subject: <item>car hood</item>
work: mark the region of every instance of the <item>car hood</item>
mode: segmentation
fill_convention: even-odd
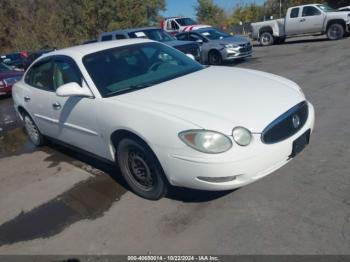
[[[345,20],[346,22],[348,17],[348,16],[350,13],[350,11],[337,11],[333,12],[327,12],[327,16],[328,20],[335,18],[341,18]]]
[[[196,72],[144,89],[111,98],[111,99],[120,100],[126,103],[135,105],[141,108],[147,108],[157,112],[161,112],[186,121],[200,128],[214,130],[230,135],[234,127],[239,126],[243,126],[247,128],[252,132],[259,133],[270,123],[292,107],[305,99],[305,98],[299,87],[293,82],[278,76],[253,70],[225,67],[216,67],[212,66]]]
[[[241,36],[232,36],[234,37],[229,37],[221,39],[215,40],[209,40],[213,43],[224,44],[231,44],[229,43],[236,44],[247,44],[251,42],[247,39]]]

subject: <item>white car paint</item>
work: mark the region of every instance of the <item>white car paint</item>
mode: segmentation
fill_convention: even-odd
[[[114,131],[122,129],[132,132],[144,140],[150,147],[158,158],[169,181],[173,185],[206,190],[225,190],[240,187],[262,178],[287,163],[292,150],[292,142],[314,126],[314,108],[308,101],[309,116],[303,128],[291,137],[275,144],[264,144],[261,140],[261,133],[267,125],[295,105],[306,99],[299,87],[293,82],[278,76],[257,71],[237,68],[209,67],[197,72],[147,88],[118,96],[107,98],[101,96],[82,63],[82,58],[88,54],[111,48],[138,43],[153,42],[145,39],[129,39],[74,47],[49,53],[38,59],[54,55],[69,55],[79,67],[86,81],[83,87],[87,91],[91,90],[93,97],[89,98],[75,97],[59,97],[55,93],[38,90],[24,83],[25,77],[14,86],[13,95],[16,109],[22,107],[30,114],[43,134],[50,136],[109,160],[115,161],[115,149],[111,141],[111,135]],[[195,150],[181,141],[178,136],[180,132],[192,129],[203,129],[216,131],[228,135],[233,144],[232,149],[220,154],[206,154]],[[248,128],[252,133],[253,138],[251,144],[245,147],[240,146],[232,139],[232,128],[242,126]],[[224,177],[236,175],[235,181],[216,183],[202,181],[197,177]],[[58,102],[62,107],[56,110],[51,106]],[[31,97],[31,102],[25,102],[25,97]]]

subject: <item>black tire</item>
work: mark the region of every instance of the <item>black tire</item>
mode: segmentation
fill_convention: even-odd
[[[265,32],[260,35],[260,39],[259,40],[261,45],[264,46],[269,46],[274,44],[274,40],[275,40],[273,36],[270,32]]]
[[[156,200],[160,199],[166,195],[168,187],[168,182],[161,166],[157,158],[150,148],[144,143],[136,139],[125,138],[120,141],[117,147],[117,154],[116,156],[119,167],[124,178],[132,190],[138,195],[146,199],[152,200]]]
[[[217,50],[213,50],[209,52],[208,57],[208,63],[211,65],[221,65],[223,61],[220,52],[216,51]]]
[[[338,40],[343,38],[345,34],[344,28],[341,24],[335,23],[330,25],[329,24],[327,31],[327,36],[329,40]]]
[[[32,119],[28,114],[24,113],[23,118],[24,126],[27,134],[30,140],[34,145],[38,147],[44,145],[45,141],[45,139],[43,135],[41,133],[39,129],[36,125],[34,121]]]

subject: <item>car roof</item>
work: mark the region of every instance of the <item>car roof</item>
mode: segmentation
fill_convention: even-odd
[[[74,57],[82,57],[88,54],[89,54],[101,51],[108,49],[124,46],[141,43],[154,42],[156,42],[148,39],[125,39],[121,40],[114,40],[102,42],[93,43],[86,45],[80,45],[67,48],[58,50],[44,54],[42,57],[46,57],[56,55],[66,55]]]
[[[117,33],[128,33],[140,31],[151,30],[162,30],[162,28],[158,27],[143,27],[141,28],[134,28],[122,29],[109,32],[105,32],[100,35],[102,36],[109,35]]]

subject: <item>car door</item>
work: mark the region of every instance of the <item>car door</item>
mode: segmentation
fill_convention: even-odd
[[[75,96],[67,97],[60,97],[56,95],[52,98],[52,114],[56,124],[55,137],[64,142],[80,148],[87,151],[103,157],[107,156],[107,149],[102,139],[101,130],[100,126],[97,121],[96,102],[94,98],[79,97]],[[56,56],[53,60],[53,76],[54,86],[56,89],[65,84],[75,82],[82,86],[83,84],[87,88],[86,83],[79,69],[74,60],[66,56]]]
[[[53,84],[53,68],[52,61],[49,57],[48,59],[43,59],[35,63],[28,71],[25,76],[23,90],[23,97],[25,104],[25,106],[39,129],[43,134],[51,137],[55,135],[55,121],[52,116],[51,103],[51,98],[55,96],[55,92]]]
[[[285,22],[285,31],[286,35],[295,35],[300,34],[300,24],[302,23],[301,20],[304,19],[300,17],[301,15],[300,9],[302,9],[298,7],[294,7],[296,8],[292,8],[289,14],[288,13]]]
[[[304,6],[302,11],[302,15],[300,21],[301,21],[300,26],[300,32],[304,34],[305,33],[314,33],[321,32],[323,28],[324,17],[324,13],[320,11],[320,10],[313,6]]]

